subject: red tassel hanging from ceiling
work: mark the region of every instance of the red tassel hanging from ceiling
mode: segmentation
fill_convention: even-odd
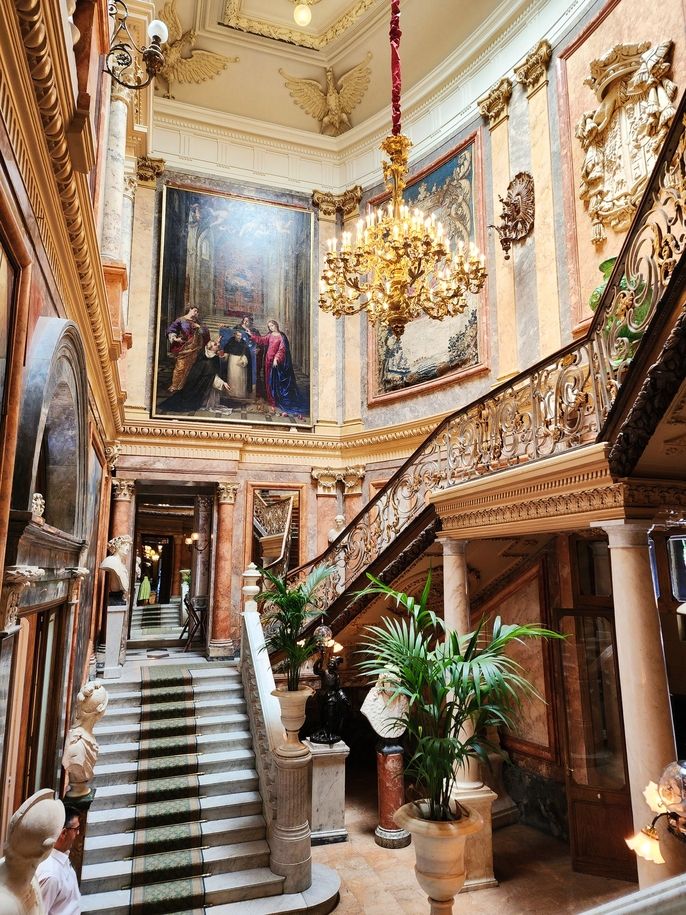
[[[401,133],[401,74],[399,50],[401,34],[399,21],[400,13],[400,0],[391,0],[391,18],[389,34],[391,49],[392,108],[392,134],[397,135]]]

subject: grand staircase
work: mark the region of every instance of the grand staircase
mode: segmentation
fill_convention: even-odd
[[[271,911],[245,902],[281,894],[283,880],[268,869],[269,855],[251,737],[240,675],[235,665],[190,664],[143,667],[140,681],[117,681],[106,684],[111,697],[108,712],[96,731],[101,750],[96,770],[96,797],[89,814],[82,875],[83,912],[119,915],[170,915],[181,912],[203,913],[210,905],[215,915],[228,915]]]

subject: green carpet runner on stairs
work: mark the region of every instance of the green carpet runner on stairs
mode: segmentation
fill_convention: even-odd
[[[179,904],[191,910],[202,908],[204,903],[204,886],[199,791],[199,762],[196,743],[196,727],[192,677],[187,667],[144,668],[141,673],[141,722],[132,879],[131,911],[143,915],[167,915],[171,911],[178,911]]]

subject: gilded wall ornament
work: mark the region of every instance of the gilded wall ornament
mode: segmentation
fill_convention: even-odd
[[[543,38],[529,53],[521,64],[514,68],[515,75],[518,82],[525,87],[529,95],[546,82],[547,69],[551,56],[552,51],[549,42]]]
[[[323,89],[317,80],[301,78],[290,75],[281,69],[279,71],[295,103],[320,123],[320,133],[331,136],[338,136],[351,128],[350,113],[361,101],[368,88],[371,76],[371,70],[368,65],[372,56],[369,52],[365,60],[348,71],[336,81],[331,67],[325,70],[326,84]]]
[[[499,200],[502,205],[501,216],[501,224],[488,227],[495,228],[499,236],[505,259],[509,259],[509,252],[513,242],[524,238],[529,235],[534,226],[535,210],[534,181],[532,176],[526,172],[518,172],[510,183],[505,198],[499,196]]]
[[[594,92],[600,104],[596,109],[585,112],[577,123],[575,133],[585,153],[581,171],[580,198],[585,201],[592,224],[592,243],[598,245],[605,241],[607,226],[619,233],[628,229],[674,115],[677,87],[669,78],[673,41],[666,41],[653,48],[649,40],[641,43],[616,45],[590,64],[591,75],[584,81]]]
[[[334,194],[327,192],[315,190],[312,195],[313,206],[318,209],[321,216],[330,218],[335,217],[338,212],[342,213],[344,220],[352,216],[357,215],[362,194],[362,189],[361,185],[356,185],[340,194]]]
[[[176,10],[176,0],[168,0],[163,7],[160,18],[165,22],[169,30],[169,40],[163,45],[164,63],[157,75],[157,79],[162,79],[167,85],[167,90],[164,94],[165,98],[173,99],[172,90],[174,83],[201,83],[214,78],[231,63],[239,62],[239,57],[228,57],[212,52],[198,49],[193,50],[196,40],[196,33],[194,28],[184,32]]]
[[[136,174],[139,185],[143,187],[155,188],[158,177],[164,172],[166,165],[165,160],[160,158],[144,156],[137,159],[137,170]]]
[[[508,115],[509,103],[511,97],[513,85],[509,78],[502,78],[498,84],[490,89],[488,93],[480,98],[477,103],[482,116],[489,121],[489,128],[493,129]]]

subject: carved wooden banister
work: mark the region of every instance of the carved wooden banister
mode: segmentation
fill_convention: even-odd
[[[291,582],[302,580],[314,565],[325,563],[336,570],[320,589],[321,609],[327,609],[372,566],[425,509],[427,494],[524,463],[541,460],[599,439],[645,334],[655,320],[672,275],[686,247],[686,104],[683,97],[587,334],[443,420],[331,545],[312,561],[288,574]]]

